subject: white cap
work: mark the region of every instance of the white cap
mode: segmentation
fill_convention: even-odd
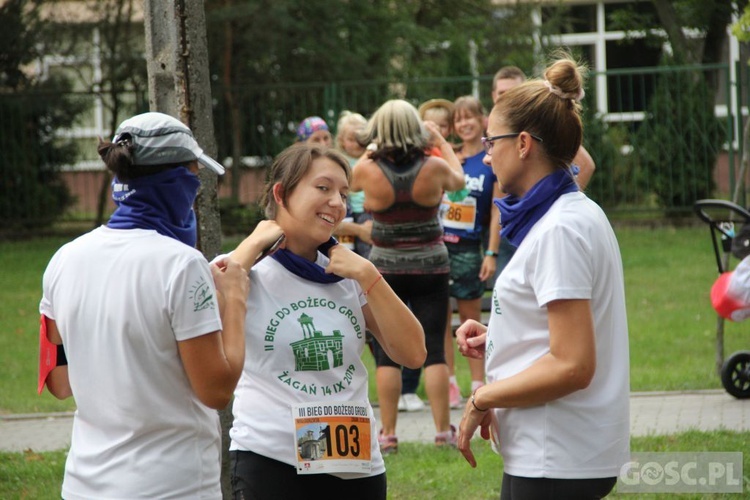
[[[206,155],[195,140],[191,130],[184,124],[175,118],[159,112],[147,112],[130,118],[122,122],[116,132],[112,142],[117,143],[124,140],[129,140],[133,147],[133,157],[135,165],[160,165],[194,161],[195,160],[221,175],[226,172],[222,165]]]

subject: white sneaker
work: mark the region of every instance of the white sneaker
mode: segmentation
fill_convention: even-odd
[[[403,395],[402,394],[399,398],[397,408],[399,412],[407,411],[406,410],[406,403]]]
[[[399,411],[403,411],[412,412],[421,411],[425,409],[425,405],[423,401],[419,398],[417,394],[413,393],[408,393],[402,395],[399,400]],[[402,407],[402,400],[403,402],[403,410]]]

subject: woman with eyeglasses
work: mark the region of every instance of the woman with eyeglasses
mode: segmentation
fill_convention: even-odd
[[[478,427],[504,458],[501,499],[592,499],[605,497],[615,484],[621,466],[629,460],[629,370],[628,337],[622,264],[617,240],[604,212],[576,186],[570,166],[583,138],[579,103],[583,95],[583,68],[563,53],[544,73],[544,79],[531,80],[503,94],[491,111],[485,143],[488,153],[484,161],[491,165],[507,196],[497,201],[501,213],[502,233],[518,249],[495,284],[489,328],[475,321],[466,322],[456,331],[460,352],[469,357],[485,357],[487,384],[474,392],[465,407],[459,431],[459,448],[472,467],[477,465],[469,442]]]

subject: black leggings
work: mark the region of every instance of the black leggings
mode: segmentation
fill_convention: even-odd
[[[603,478],[580,479],[532,478],[513,476],[504,473],[503,476],[500,500],[595,500],[602,499],[610,493],[616,482],[617,477]]]
[[[327,474],[298,475],[295,467],[249,451],[230,451],[230,463],[232,494],[234,500],[270,500],[306,498],[316,496],[321,496],[327,499],[385,500],[387,489],[386,474],[355,479],[343,479]]]
[[[410,309],[419,321],[424,330],[427,354],[424,366],[445,363],[444,339],[449,301],[449,274],[439,274],[415,275],[403,274],[383,274],[384,278],[399,297]],[[374,351],[377,366],[401,367],[388,357],[384,350],[375,341]]]

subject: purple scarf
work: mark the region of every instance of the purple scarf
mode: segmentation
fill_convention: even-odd
[[[548,210],[557,199],[564,194],[579,191],[578,187],[571,172],[567,169],[556,171],[540,180],[521,198],[514,195],[509,195],[493,201],[500,211],[501,238],[506,239],[517,248],[530,230]]]
[[[318,283],[325,284],[340,282],[343,278],[337,275],[330,273],[326,273],[324,269],[316,263],[299,256],[286,249],[279,249],[270,256],[284,266],[287,270],[304,279]],[[319,246],[317,250],[327,256],[330,248],[339,243],[332,236],[329,241]]]
[[[179,167],[154,174],[134,179],[126,183],[121,183],[114,177],[112,184],[112,197],[117,207],[106,226],[116,229],[152,229],[163,235],[176,239],[194,248],[197,240],[196,217],[192,207],[200,184],[199,178],[184,167]]]

